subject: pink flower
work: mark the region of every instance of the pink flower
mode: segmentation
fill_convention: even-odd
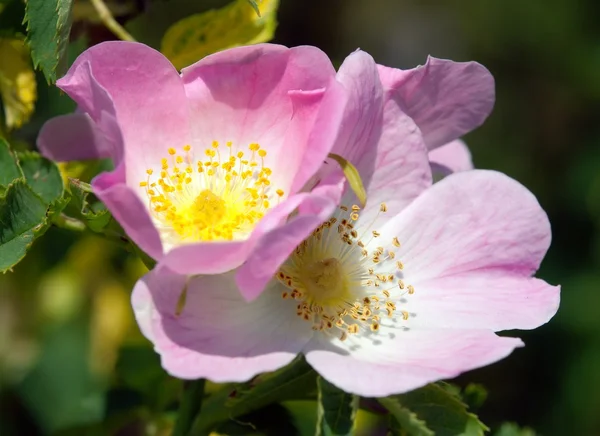
[[[329,216],[340,198],[344,181],[324,183],[310,192],[303,192],[333,147],[347,97],[327,56],[315,47],[288,48],[267,44],[231,49],[207,57],[179,73],[162,54],[142,44],[125,42],[106,42],[90,48],[80,56],[57,85],[78,103],[79,112],[55,118],[44,124],[37,145],[45,155],[56,160],[111,158],[115,167],[114,171],[101,174],[92,181],[93,191],[105,204],[135,243],[156,260],[181,274],[212,274],[231,270],[254,256],[255,249],[261,240],[280,231],[296,246],[321,222]],[[291,219],[286,219],[295,209],[300,211]]]
[[[262,294],[249,304],[238,291],[241,276],[252,284],[259,275],[242,273],[248,262],[236,272],[188,279],[161,266],[138,281],[131,296],[136,317],[144,335],[152,341],[166,371],[179,378],[207,378],[216,382],[242,381],[285,365],[301,353],[320,375],[345,391],[365,396],[382,396],[403,392],[500,360],[523,344],[519,339],[497,336],[494,331],[535,328],[547,322],[557,310],[560,289],[532,277],[547,251],[551,237],[549,221],[534,196],[521,185],[501,173],[477,170],[454,173],[432,186],[427,147],[428,138],[435,137],[446,144],[469,128],[469,123],[431,129],[414,113],[409,117],[394,94],[382,86],[375,63],[367,54],[358,51],[347,58],[337,76],[351,96],[336,150],[345,156],[354,157],[367,187],[368,201],[365,209],[358,207],[352,194],[347,192],[332,217],[326,220],[284,260]],[[186,303],[181,313],[176,313],[182,289],[186,288]],[[447,108],[460,99],[447,99]],[[421,131],[413,120],[421,120]]]

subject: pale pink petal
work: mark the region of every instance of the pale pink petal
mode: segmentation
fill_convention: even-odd
[[[317,170],[331,149],[344,108],[345,94],[335,79],[335,71],[326,55],[315,47],[302,47],[290,48],[269,44],[249,45],[213,54],[182,70],[182,74],[195,122],[192,126],[196,142],[209,144],[213,141],[230,141],[241,146],[255,142],[268,152],[267,162],[273,169],[272,185],[291,193],[297,192]]]
[[[374,221],[379,212],[381,203],[385,203],[387,209],[386,218],[397,214],[401,211],[431,185],[432,176],[426,148],[419,130],[411,119],[399,109],[393,101],[387,100],[384,107],[384,121],[382,134],[376,147],[372,153],[365,154],[364,159],[374,159],[374,173],[366,186],[367,194],[367,204],[365,210],[361,212],[359,226],[368,225]]]
[[[493,171],[474,170],[453,174],[435,184],[412,203],[397,217],[389,221],[381,231],[381,241],[390,241],[395,235],[403,245],[397,254],[405,264],[404,274],[415,286],[430,279],[439,278],[470,272],[504,274],[514,276],[530,276],[537,270],[550,244],[551,234],[548,219],[533,194],[520,184],[503,174]]]
[[[552,286],[541,280],[534,278],[513,276],[491,271],[476,271],[433,279],[417,283],[415,293],[405,298],[406,302],[401,308],[411,314],[410,325],[419,328],[484,328],[496,331],[515,329],[533,329],[549,321],[555,314],[559,306],[560,294],[560,286]]]
[[[452,173],[470,170],[474,168],[470,152],[466,144],[461,140],[455,140],[429,152],[429,159],[432,166],[432,170],[436,173],[442,175],[447,175]]]
[[[41,128],[37,141],[37,147],[44,156],[58,162],[66,161],[107,158],[112,156],[112,148],[103,135],[97,128],[95,123],[88,114],[80,113],[74,113],[53,118],[47,121]]]
[[[124,164],[122,163],[115,171],[108,173],[102,173],[91,182],[95,194],[106,206],[125,231],[127,235],[144,251],[153,258],[160,259],[163,251],[161,241],[157,230],[149,215],[146,207],[135,192],[125,184]]]
[[[165,57],[157,51],[143,44],[130,42],[112,41],[99,44],[90,48],[77,58],[67,75],[58,81],[57,85],[73,98],[83,110],[88,111],[95,120],[100,109],[98,99],[92,92],[94,88],[93,80],[104,89],[114,103],[118,124],[121,130],[125,144],[125,156],[128,186],[136,186],[144,177],[144,171],[155,166],[166,153],[169,147],[181,147],[189,143],[189,110],[182,81],[177,71]],[[83,73],[80,66],[90,64],[91,76]]]
[[[175,312],[186,278],[159,267],[146,275],[136,284],[131,298],[136,318],[144,335],[154,344],[156,350],[161,356],[162,365],[169,374],[184,379],[206,378],[214,382],[239,382],[248,380],[260,373],[275,370],[289,363],[309,340],[312,332],[303,320],[289,314],[296,309],[289,306],[289,301],[282,299],[278,293],[268,292],[252,303],[247,303],[236,288],[232,274],[197,277],[189,280],[184,309],[178,316]]]
[[[320,213],[300,215],[294,217],[279,227],[265,234],[258,243],[253,253],[238,270],[236,276],[236,282],[245,298],[251,301],[259,295],[266,285],[274,276],[278,269],[297,246],[311,234],[314,229],[328,219],[339,202],[343,188],[343,184],[338,186],[330,185],[319,186],[309,194],[298,194],[299,199],[298,204],[299,210],[303,211],[303,204],[309,204],[314,208],[316,202],[321,203],[318,208]]]
[[[324,378],[346,392],[368,397],[381,397],[406,392],[438,380],[452,378],[464,372],[493,363],[505,357],[522,344],[519,339],[499,337],[489,330],[434,330],[391,328],[381,328],[377,335],[362,338],[353,341],[352,337],[344,342],[311,341],[305,351],[307,362]]]
[[[427,145],[430,150],[452,141],[481,125],[491,112],[495,98],[494,80],[489,71],[477,62],[456,62],[429,57],[425,65],[406,71],[379,66],[380,75],[384,88],[392,91],[394,99],[403,111],[413,119],[421,130]]]

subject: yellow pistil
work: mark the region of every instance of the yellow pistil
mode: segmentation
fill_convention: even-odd
[[[405,322],[411,315],[406,311],[397,309],[402,297],[414,294],[414,287],[403,283],[403,263],[395,260],[400,243],[396,237],[384,242],[380,232],[371,229],[379,214],[387,212],[387,205],[381,204],[378,215],[372,223],[361,230],[360,236],[355,227],[360,211],[359,206],[340,206],[340,212],[313,231],[312,235],[300,244],[280,269],[276,277],[288,289],[282,293],[282,298],[297,300],[296,315],[312,324],[313,330],[336,335],[342,342],[352,335],[368,331],[375,333],[380,330],[382,319],[391,318]]]
[[[267,155],[267,151],[261,148],[259,144],[253,143],[248,146],[251,156],[245,158],[243,150],[232,155],[232,142],[226,142],[226,157],[221,157],[218,141],[214,141],[199,156],[195,155],[190,145],[184,145],[182,154],[172,147],[167,150],[169,156],[160,160],[158,175],[152,178],[155,171],[151,168],[146,171],[148,178],[138,184],[144,189],[148,198],[150,211],[164,239],[171,244],[202,241],[245,239],[256,224],[265,214],[275,199],[275,205],[284,194],[282,190],[270,188],[272,169],[265,166],[264,159]]]

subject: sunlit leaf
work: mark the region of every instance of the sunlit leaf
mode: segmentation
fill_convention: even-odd
[[[4,109],[6,126],[10,129],[19,127],[28,121],[34,110],[34,105],[37,95],[35,76],[32,67],[28,49],[25,43],[22,39],[12,38],[0,38],[0,95]]]
[[[504,423],[499,430],[494,433],[494,436],[534,436],[537,434],[533,430],[527,427],[520,428],[517,424],[513,423]]]
[[[227,48],[269,41],[273,37],[276,25],[276,12],[279,4],[279,0],[262,0],[259,4],[261,15],[257,15],[247,0],[236,0],[230,4],[220,9],[215,9],[199,14],[189,16],[177,22],[167,30],[162,40],[161,51],[179,69],[189,65],[208,55]]]
[[[358,404],[358,397],[354,395],[346,393],[322,378],[320,376],[317,381],[318,387],[318,418],[316,435],[321,436],[342,436],[351,435]]]
[[[350,187],[363,207],[366,203],[367,199],[366,191],[363,184],[362,180],[358,171],[354,165],[350,162],[341,156],[336,154],[330,153],[328,157],[336,161],[341,167],[347,180]]]
[[[431,435],[442,436],[482,436],[488,428],[473,414],[468,411],[466,406],[456,394],[447,389],[445,384],[438,383],[428,385],[405,394],[404,394],[378,400],[397,420],[402,430],[413,436],[427,436]]]
[[[93,196],[90,185],[77,179],[69,179],[69,189],[71,196],[71,200],[67,209],[69,216],[82,221],[94,232],[101,232],[107,227],[113,217],[101,202],[95,201],[90,201]]]
[[[60,75],[66,68],[66,53],[70,35],[73,0],[28,0],[26,5],[25,18],[27,25],[27,39],[35,67],[40,69],[44,74],[48,82],[52,83],[56,81],[57,74]]]

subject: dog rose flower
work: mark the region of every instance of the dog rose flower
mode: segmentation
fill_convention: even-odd
[[[341,194],[343,183],[322,184],[310,192],[305,186],[319,169],[334,143],[346,101],[346,95],[327,56],[315,47],[290,48],[267,44],[231,49],[209,56],[178,72],[162,54],[142,44],[126,42],[106,42],[86,50],[56,84],[79,104],[77,113],[55,118],[45,124],[38,140],[39,150],[54,160],[77,160],[95,158],[112,158],[115,170],[101,174],[92,181],[93,192],[101,199],[131,238],[149,255],[174,270],[185,274],[220,273],[234,268],[253,256],[253,250],[262,239],[278,229],[296,237],[298,243],[332,212]],[[300,211],[291,219],[286,219],[295,210]]]

